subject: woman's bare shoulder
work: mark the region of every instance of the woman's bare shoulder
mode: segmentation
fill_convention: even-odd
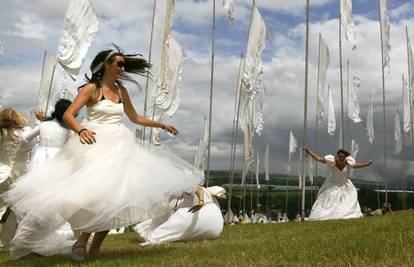
[[[82,86],[79,90],[79,93],[85,94],[89,95],[95,92],[96,92],[97,88],[97,86],[93,83],[86,83],[86,84]]]

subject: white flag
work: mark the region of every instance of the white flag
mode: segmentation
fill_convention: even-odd
[[[322,123],[323,115],[325,111],[324,104],[325,88],[326,76],[330,61],[329,54],[329,50],[323,37],[320,35],[319,53],[318,72],[318,78],[317,95],[317,99],[318,115],[317,113],[318,123],[320,124]]]
[[[351,144],[351,157],[355,159],[356,159],[356,157],[359,151],[359,146],[354,139],[352,139]],[[350,176],[353,176],[353,170],[355,169],[351,168],[350,171]]]
[[[200,171],[204,171],[206,167],[207,150],[208,140],[208,122],[204,116],[203,138],[200,138],[198,148],[196,153],[195,166],[196,168],[202,170]]]
[[[352,0],[341,0],[340,3],[340,8],[341,20],[343,27],[344,25],[347,40],[353,45],[353,51],[356,47],[356,35],[355,28],[352,17]]]
[[[150,83],[147,101],[148,101],[147,117],[152,118],[153,112],[152,108],[157,99],[158,96],[163,92],[167,94],[169,89],[175,87],[170,85],[171,81],[169,74],[171,61],[170,60],[170,56],[176,57],[174,60],[177,68],[181,68],[182,61],[178,59],[183,52],[178,43],[170,34],[171,27],[173,20],[173,13],[175,4],[175,0],[159,0],[155,2],[154,22],[152,30],[151,55],[149,60],[152,66],[151,71],[152,79],[150,79]],[[170,47],[175,50],[171,55]]]
[[[270,167],[269,150],[269,144],[267,144],[265,152],[264,162],[265,176],[265,180],[268,181],[269,181],[269,171]]]
[[[0,56],[4,54],[4,46],[0,41]]]
[[[309,156],[309,160],[308,164],[309,170],[309,179],[312,185],[313,185],[314,176],[313,175],[313,160],[311,156]]]
[[[328,107],[328,133],[332,136],[335,134],[336,126],[335,111],[334,104],[331,91],[328,87],[328,100],[329,98]]]
[[[387,12],[387,8],[388,0],[380,0],[379,4],[380,6],[380,13],[381,33],[382,39],[383,59],[384,59],[383,63],[383,67],[384,69],[387,67],[389,73],[390,69],[389,67],[390,59],[390,52],[391,48],[390,39],[390,25],[388,16]]]
[[[251,21],[249,31],[249,38],[247,43],[246,52],[241,82],[240,114],[239,119],[241,128],[245,131],[247,130],[247,125],[254,121],[252,126],[255,132],[260,135],[263,129],[263,95],[264,91],[263,70],[263,66],[261,56],[265,47],[267,28],[266,30],[266,25],[258,9],[255,6],[252,11]]]
[[[44,112],[47,112],[49,107],[51,106],[50,99],[51,94],[52,96],[52,91],[53,77],[56,66],[57,61],[56,57],[46,52],[45,51],[44,57],[40,85],[38,97],[38,106],[41,107]]]
[[[355,160],[356,158],[356,157],[359,151],[359,146],[354,139],[352,139],[351,144],[351,155]]]
[[[223,4],[224,10],[225,8],[228,14],[228,18],[232,21],[234,20],[234,0],[223,0]]]
[[[400,121],[399,112],[397,111],[394,117],[394,133],[395,149],[395,153],[398,154],[402,151],[402,141],[401,128]]]
[[[348,109],[348,116],[354,123],[358,123],[362,121],[359,116],[360,110],[358,93],[360,85],[360,78],[354,75],[352,70],[353,69],[349,68],[348,81],[349,90]]]
[[[408,134],[411,134],[411,126],[412,128],[411,120],[411,116],[410,111],[411,113],[410,96],[410,91],[408,87],[408,85],[405,79],[403,77],[403,90],[404,94],[403,113],[403,123],[404,121],[403,128],[404,132]]]
[[[243,133],[244,139],[243,137],[244,145],[244,152],[245,168],[247,171],[250,167],[252,162],[253,153],[252,149],[253,149],[252,141],[253,141],[252,135],[252,131],[251,124],[249,124],[248,123],[246,131],[245,129]]]
[[[288,173],[292,172],[291,171],[291,160],[293,159],[296,152],[297,146],[298,145],[297,140],[294,135],[292,131],[293,130],[290,130],[289,137],[289,146],[288,163]]]
[[[98,29],[99,22],[93,7],[89,0],[70,0],[68,6],[64,20],[58,47],[57,56],[58,61],[68,74],[74,79],[78,74],[85,56],[93,40]]]
[[[181,46],[175,38],[171,35],[168,36],[168,63],[164,66],[166,75],[162,80],[161,86],[153,89],[150,98],[149,105],[147,111],[147,116],[157,121],[162,121],[166,115],[172,117],[176,112],[180,104],[181,78],[185,60],[185,54]],[[159,144],[159,138],[160,128],[153,128],[153,144]]]
[[[408,77],[411,88],[410,89],[412,93],[414,86],[414,58],[412,49],[409,37],[408,38],[408,34],[407,37],[407,43],[408,57],[409,73]]]
[[[256,166],[256,177],[257,189],[260,189],[259,175],[260,167],[259,153],[257,151]]]
[[[373,121],[374,123],[373,114],[373,107],[372,100],[372,96],[370,93],[369,98],[370,102],[367,116],[366,127],[367,132],[368,140],[371,145],[373,144],[375,137],[374,132],[374,128]]]

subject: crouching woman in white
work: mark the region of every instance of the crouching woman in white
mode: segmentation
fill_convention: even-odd
[[[358,194],[355,187],[348,177],[349,177],[349,166],[353,168],[362,168],[370,165],[374,162],[371,160],[365,163],[357,163],[346,150],[340,149],[337,153],[336,157],[332,155],[328,155],[323,158],[305,146],[304,149],[312,158],[321,163],[327,164],[330,174],[319,190],[317,198],[312,208],[309,220],[345,219],[362,217],[360,206],[358,200]]]
[[[217,186],[206,188],[199,186],[196,190],[195,194],[184,194],[182,198],[178,199],[176,203],[176,211],[163,223],[158,226],[153,224],[152,228],[147,226],[152,223],[147,221],[137,225],[134,229],[136,230],[144,242],[140,245],[158,244],[167,242],[184,241],[207,239],[214,239],[219,237],[222,232],[224,223],[219,204],[216,197],[225,198],[225,189]]]

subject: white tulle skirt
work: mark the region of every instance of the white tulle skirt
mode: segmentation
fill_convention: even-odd
[[[314,204],[312,208],[309,220],[317,220],[340,219],[344,219],[357,218],[362,217],[360,206],[358,200],[358,194],[356,189],[352,182],[348,179],[344,184],[338,184],[332,181],[328,180],[322,185],[319,191],[317,199]]]
[[[15,236],[11,243],[11,256],[17,258],[32,252],[47,255],[64,252],[73,244],[72,240],[64,240],[52,234],[68,221],[74,231],[94,232],[123,227],[154,217],[169,210],[168,201],[171,196],[179,197],[182,192],[191,192],[203,179],[202,174],[198,172],[187,162],[159,148],[137,142],[132,132],[122,124],[103,124],[88,122],[83,126],[96,132],[96,143],[92,145],[81,145],[77,136],[71,137],[59,154],[41,167],[28,173],[16,182],[11,190],[1,195],[5,202],[9,204],[20,222]],[[44,241],[49,238],[48,246]]]

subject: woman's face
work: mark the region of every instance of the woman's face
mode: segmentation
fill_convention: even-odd
[[[336,158],[338,162],[343,163],[345,162],[346,158],[345,154],[341,153],[339,153]]]
[[[125,61],[123,56],[119,55],[117,56],[115,56],[113,62],[108,64],[108,66],[107,71],[108,71],[117,75],[118,77],[125,69]]]

